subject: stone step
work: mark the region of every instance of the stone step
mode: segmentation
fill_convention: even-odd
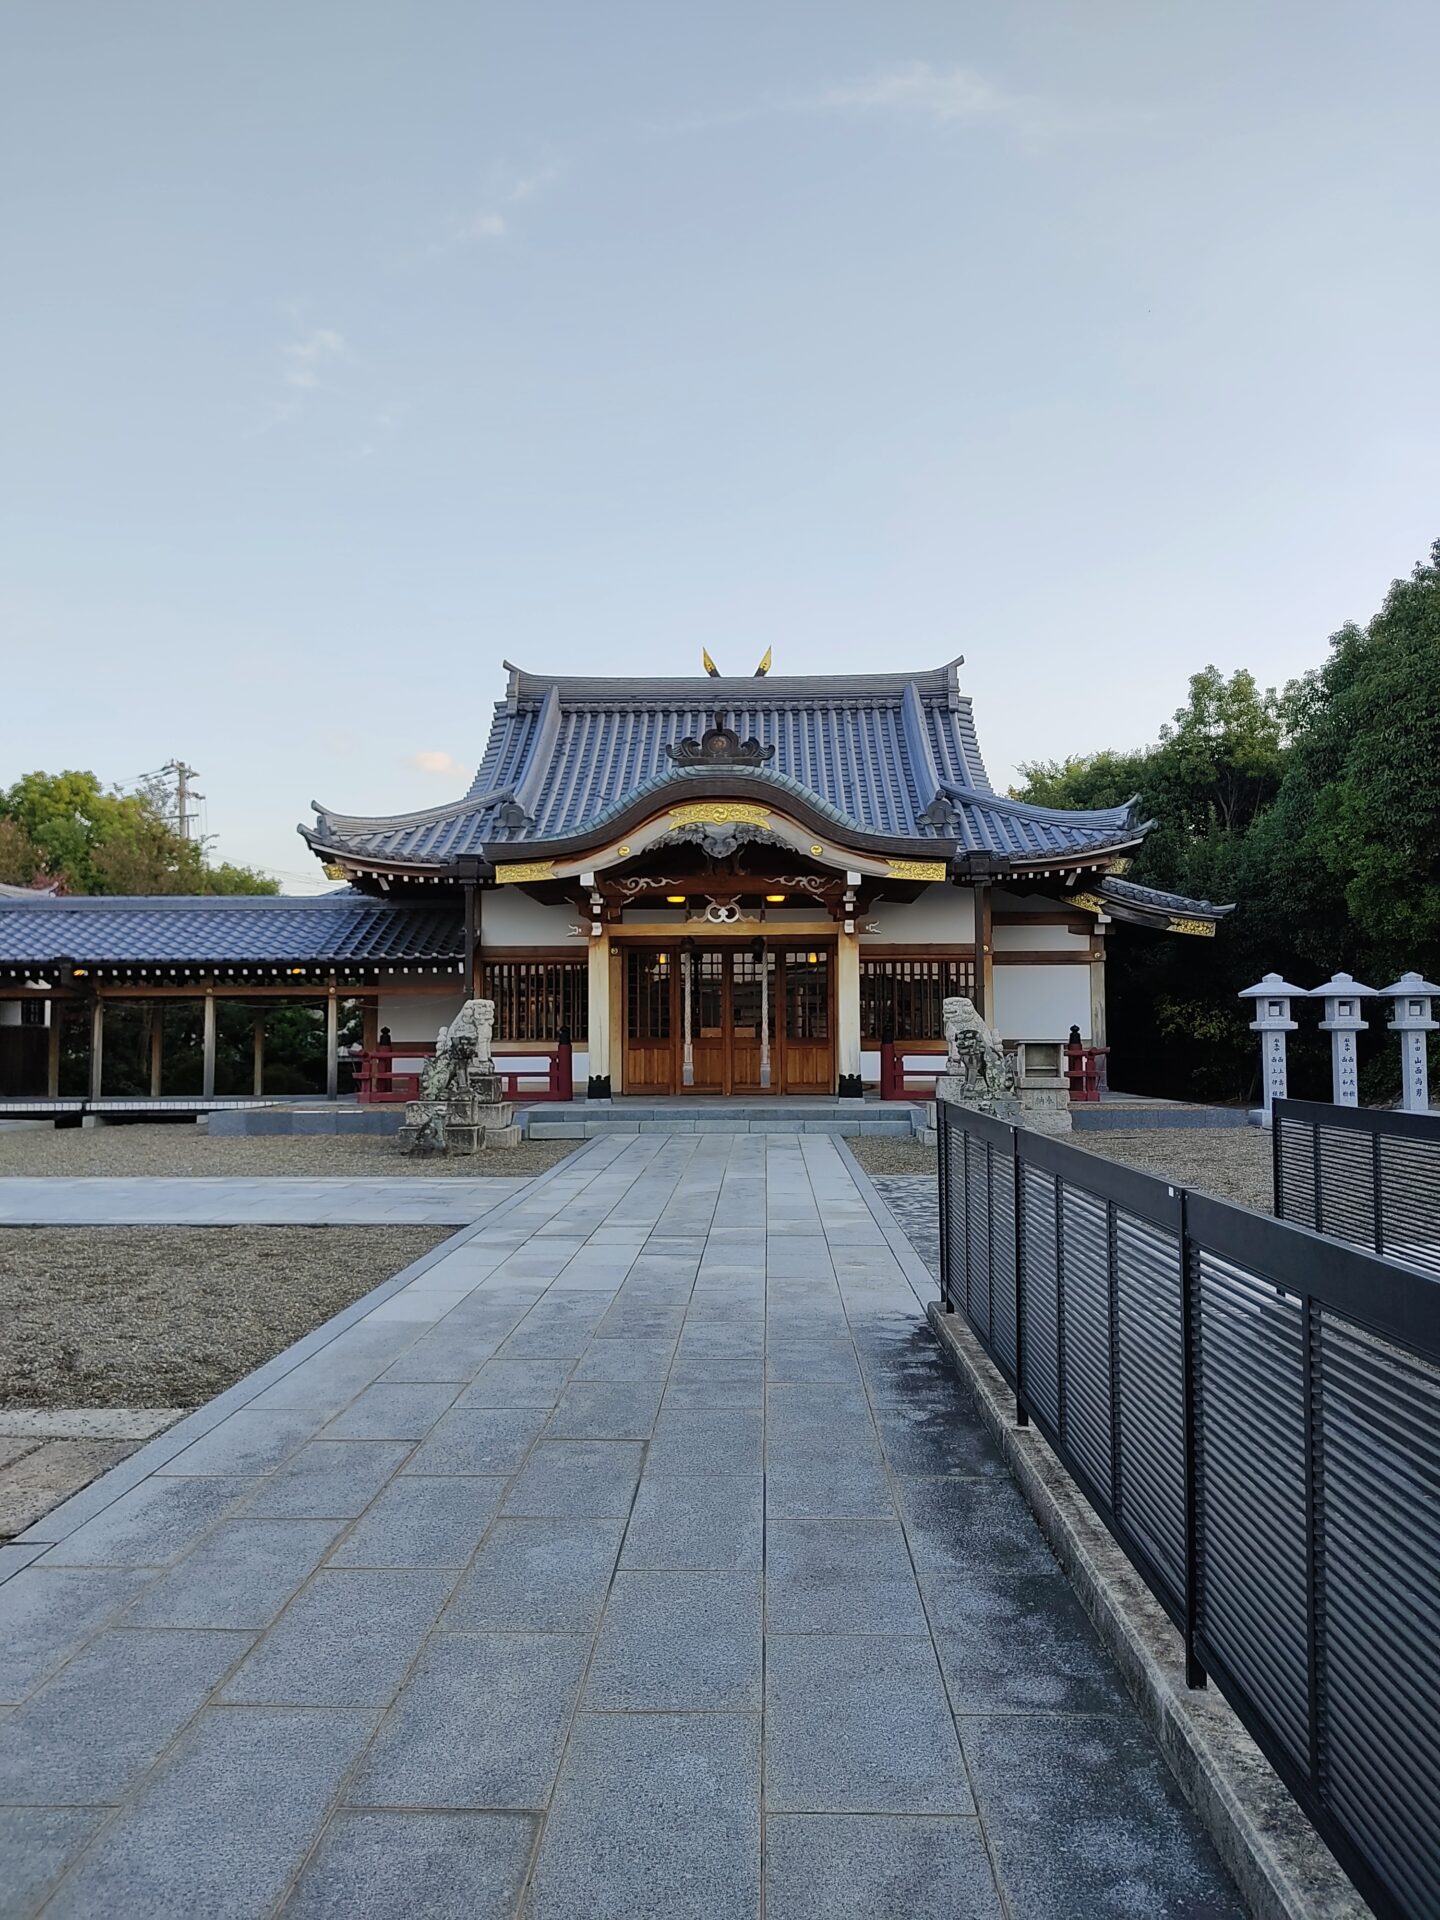
[[[815,1134],[849,1137],[915,1138],[917,1125],[910,1117],[777,1114],[751,1120],[740,1114],[714,1113],[703,1115],[673,1113],[657,1119],[640,1119],[625,1115],[621,1116],[560,1119],[540,1108],[524,1116],[525,1138],[539,1141],[673,1133],[733,1135],[740,1134],[796,1135]]]

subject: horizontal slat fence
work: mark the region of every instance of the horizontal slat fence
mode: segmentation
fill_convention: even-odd
[[[1018,1420],[1034,1420],[1184,1636],[1190,1683],[1211,1675],[1377,1912],[1401,1920],[1440,1915],[1440,1285],[1422,1274],[1300,1227],[1164,1183],[1055,1139],[939,1102],[942,1302],[962,1313],[1016,1394]]]
[[[1366,1247],[1440,1275],[1440,1115],[1367,1109],[1288,1099],[1274,1102],[1272,1134],[1276,1216]]]

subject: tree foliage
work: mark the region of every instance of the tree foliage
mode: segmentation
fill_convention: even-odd
[[[54,775],[37,772],[24,775],[0,793],[0,882],[18,885],[58,883],[64,892],[82,894],[274,894],[278,884],[256,870],[225,863],[211,865],[206,843],[181,836],[168,814],[165,793],[152,787],[130,792],[104,787],[91,772],[69,771]]]
[[[1155,822],[1130,877],[1179,893],[1237,906],[1212,943],[1117,928],[1111,942],[1112,1066],[1116,1083],[1137,1090],[1211,1098],[1247,1096],[1256,1052],[1236,993],[1273,967],[1305,986],[1344,968],[1378,987],[1412,966],[1433,978],[1440,967],[1440,546],[1393,586],[1367,626],[1347,625],[1332,637],[1327,662],[1277,694],[1243,670],[1226,677],[1212,665],[1191,679],[1188,701],[1150,747],[1025,766],[1015,797],[1061,807],[1113,806],[1137,795],[1143,816]],[[1321,1045],[1308,1031],[1297,1051],[1292,1083],[1322,1093],[1328,1083]],[[1394,1051],[1371,1033],[1369,1092],[1381,1094],[1395,1070]]]

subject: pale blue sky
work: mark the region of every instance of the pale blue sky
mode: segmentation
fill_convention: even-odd
[[[1022,759],[1150,738],[1207,660],[1280,681],[1319,659],[1335,625],[1365,615],[1440,532],[1439,7],[1318,1],[743,0],[484,5],[481,0],[5,1],[0,29],[0,776],[76,764],[121,781],[179,752],[199,767],[219,852],[312,885],[320,876],[292,829],[312,796],[345,811],[396,811],[457,797],[481,751],[505,655],[537,671],[694,671],[702,648],[744,673],[773,645],[777,672],[933,665],[963,651],[994,776]]]

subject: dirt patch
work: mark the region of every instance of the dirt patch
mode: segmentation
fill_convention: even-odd
[[[448,1237],[450,1230],[418,1227],[344,1228],[0,1228],[0,1407],[192,1407],[200,1405]]]
[[[523,1142],[512,1149],[491,1148],[475,1156],[425,1157],[402,1154],[393,1137],[356,1135],[207,1136],[188,1123],[75,1128],[34,1127],[0,1128],[0,1176],[122,1177],[127,1176],[200,1177],[532,1177],[549,1168],[585,1142]]]

